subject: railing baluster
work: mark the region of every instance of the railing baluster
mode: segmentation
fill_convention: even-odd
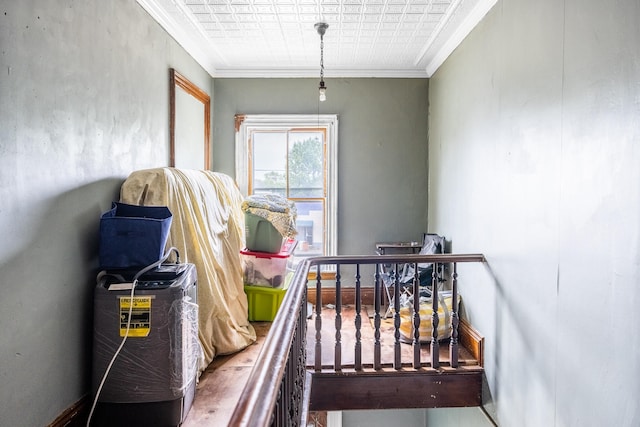
[[[439,353],[438,330],[439,319],[438,312],[438,272],[437,274],[438,263],[433,262],[432,267],[432,328],[431,351],[431,366],[435,369],[439,368]]]
[[[306,339],[308,327],[307,325],[308,305],[307,294],[304,292],[301,308],[301,316],[299,322],[300,336],[299,340],[298,357],[299,361],[298,370],[299,392],[299,411],[302,417],[303,408],[305,408],[305,382],[307,374],[307,362]]]
[[[422,365],[421,359],[420,328],[420,281],[419,277],[418,264],[414,262],[413,266],[414,270],[413,287],[413,357],[413,365],[414,369],[420,369]]]
[[[292,425],[290,422],[290,406],[292,403],[290,398],[292,395],[291,389],[292,375],[292,371],[293,359],[289,357],[287,361],[285,372],[285,379],[283,382],[283,392],[281,398],[281,419],[288,425]]]
[[[402,366],[401,357],[400,328],[401,321],[400,316],[400,282],[398,270],[399,265],[395,264],[392,274],[392,278],[394,283],[394,327],[394,367],[396,370],[400,370]]]
[[[321,269],[320,265],[317,266],[316,287],[316,315],[315,324],[316,332],[315,339],[316,337],[315,348],[315,371],[321,371],[322,367],[322,347],[321,342],[322,334],[321,336],[322,320],[321,316],[322,310],[322,300],[321,277]]]
[[[280,386],[278,392],[276,403],[276,408],[274,412],[275,416],[275,421],[272,425],[281,425],[285,422],[282,416],[283,410],[282,412],[283,401],[282,397],[283,395],[283,391],[285,380],[284,382],[284,378],[283,381]],[[286,372],[285,375],[286,377]]]
[[[336,304],[335,308],[336,312],[335,323],[335,337],[334,360],[334,368],[337,372],[342,370],[341,361],[341,333],[342,321],[341,312],[342,308],[341,295],[341,287],[340,264],[336,265],[335,288],[336,295],[335,293]]]
[[[294,427],[300,425],[300,421],[303,395],[304,391],[304,378],[302,377],[301,364],[304,360],[300,358],[301,336],[303,332],[303,328],[299,326],[294,330],[294,337],[290,354],[291,370],[291,390],[288,414],[289,425]],[[300,310],[299,319],[305,319],[304,315],[304,311],[301,306]],[[300,321],[299,324],[306,323],[305,321]]]
[[[381,286],[383,286],[380,271],[380,265],[376,263],[375,270],[374,297],[374,361],[373,366],[375,370],[381,370],[381,351],[380,332],[381,318],[380,314],[381,296]]]
[[[457,286],[457,263],[453,262],[452,283],[452,302],[451,325],[451,337],[449,349],[450,365],[454,368],[458,367],[459,348],[458,347],[458,329],[459,325],[458,302],[457,295],[458,291]]]
[[[355,371],[362,371],[362,356],[361,333],[361,323],[362,325],[361,312],[362,305],[361,298],[361,283],[360,264],[356,264],[356,273],[355,280],[356,278],[355,301],[356,310],[355,319],[355,326],[356,330],[355,335],[356,340],[355,347]]]

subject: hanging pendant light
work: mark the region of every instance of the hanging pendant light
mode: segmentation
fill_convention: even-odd
[[[326,101],[326,90],[327,88],[323,79],[324,75],[324,71],[323,52],[324,45],[323,38],[326,31],[329,26],[326,22],[319,22],[314,25],[314,27],[320,36],[320,72],[319,95],[319,101]]]

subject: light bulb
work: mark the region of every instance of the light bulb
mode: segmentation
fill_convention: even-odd
[[[326,88],[325,83],[321,78],[319,85],[319,101],[323,102],[324,101],[326,100]]]

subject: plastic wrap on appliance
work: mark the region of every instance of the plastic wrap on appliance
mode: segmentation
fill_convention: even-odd
[[[105,380],[105,384],[100,394],[100,401],[123,403],[172,400],[179,397],[170,389],[169,384],[173,382],[167,369],[158,369],[159,366],[167,366],[167,362],[160,359],[168,357],[167,350],[169,343],[168,337],[160,337],[156,335],[153,339],[133,337],[128,337],[122,349],[115,359]],[[114,350],[118,348],[123,338],[95,330],[94,337],[97,349],[94,347],[94,361],[100,361],[101,366],[106,367],[115,354]],[[166,327],[167,318],[151,320],[158,326],[162,327]],[[132,347],[136,347],[134,351],[129,351]],[[96,384],[96,379],[94,375],[94,388]],[[105,372],[99,372],[101,376]]]
[[[199,339],[198,332],[198,304],[191,302],[191,298],[187,297],[182,300],[176,300],[171,306],[168,318],[177,321],[181,319],[182,328],[175,328],[170,336],[171,342],[169,356],[171,360],[170,366],[172,367],[171,384],[172,391],[177,395],[183,395],[197,374],[200,364],[203,363],[204,355]]]
[[[168,302],[158,297],[151,300],[152,312],[150,309],[149,332],[147,336],[135,336],[136,330],[132,328],[122,349],[113,362],[100,393],[99,400],[103,402],[124,403],[168,401],[181,398],[192,382],[196,380],[200,361],[204,356],[198,337],[198,305],[192,302],[189,296]],[[106,291],[102,296],[104,303],[97,305],[94,312],[93,380],[93,392],[96,392],[106,370],[122,341],[125,330],[122,326],[127,314],[121,307],[119,300],[128,296],[111,296]],[[143,298],[137,294],[134,298]]]

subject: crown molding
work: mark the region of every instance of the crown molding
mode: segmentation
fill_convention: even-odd
[[[312,69],[222,69],[218,68],[213,76],[216,78],[319,78],[319,69],[316,68]],[[324,77],[327,78],[427,78],[426,70],[417,69],[401,69],[397,70],[383,69],[335,69],[325,70]]]
[[[446,24],[437,33],[435,38],[427,43],[421,57],[417,58],[416,63],[425,58],[427,59],[426,70],[426,76],[430,78],[451,54],[492,8],[498,0],[478,0],[472,1],[460,2],[453,11],[451,18],[446,20]]]
[[[137,0],[138,4],[149,13],[154,20],[179,44],[213,77],[216,72],[216,60],[220,60],[220,56],[213,53],[214,51],[209,41],[191,21],[183,10],[184,6],[181,7],[173,1],[169,0]],[[193,31],[188,31],[184,28],[193,28]]]

